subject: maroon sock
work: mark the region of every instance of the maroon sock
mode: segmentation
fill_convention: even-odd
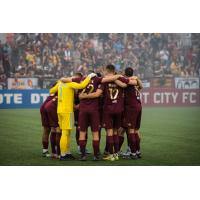
[[[43,149],[48,149],[48,142],[46,141],[42,141]]]
[[[107,136],[108,138],[108,149],[110,154],[113,154],[113,149],[114,145],[113,136]]]
[[[140,151],[140,138],[138,134],[136,132],[135,136],[136,140],[136,150],[139,151]]]
[[[86,132],[86,143],[87,145],[88,136],[88,132]]]
[[[99,142],[101,139],[101,128],[99,128]]]
[[[56,144],[57,150],[56,148],[57,151],[57,155],[60,155],[60,143],[61,133],[56,133]]]
[[[56,132],[51,132],[50,138],[51,144],[52,153],[55,154],[56,154]]]
[[[85,156],[86,140],[79,140],[79,144],[82,157],[83,156]]]
[[[76,142],[79,147],[79,130],[77,126],[76,128]]]
[[[135,134],[132,133],[128,135],[129,141],[131,152],[132,153],[136,153],[137,148],[136,147],[136,141]]]
[[[99,152],[99,140],[93,140],[93,144],[94,156],[98,156]]]
[[[127,144],[130,148],[129,136],[128,129],[126,128],[127,141]]]
[[[114,135],[113,137],[114,143],[114,152],[117,153],[119,152],[119,136],[118,135]]]
[[[109,152],[109,147],[108,140],[108,136],[106,136],[106,141],[105,150],[103,151]]]
[[[123,144],[124,140],[124,136],[119,136],[119,149],[120,151]]]

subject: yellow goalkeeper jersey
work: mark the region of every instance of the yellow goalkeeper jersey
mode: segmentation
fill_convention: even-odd
[[[74,89],[82,89],[86,87],[90,81],[90,78],[87,77],[84,81],[79,84],[79,83],[72,82],[68,83],[64,83],[60,81],[58,81],[58,82],[54,87],[50,89],[50,94],[58,92],[58,100],[57,113],[69,113],[73,112],[74,100]]]

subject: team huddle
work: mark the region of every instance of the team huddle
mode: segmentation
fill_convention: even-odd
[[[51,157],[62,161],[75,159],[70,150],[71,132],[74,125],[76,126],[76,140],[78,148],[80,152],[80,156],[79,160],[83,161],[87,160],[87,151],[86,147],[87,141],[88,127],[91,127],[93,141],[92,142],[94,156],[92,160],[96,161],[101,160],[100,152],[101,130],[104,127],[106,131],[106,142],[104,152],[103,160],[114,161],[119,160],[119,157],[122,155],[121,150],[124,140],[124,133],[127,132],[128,152],[123,155],[130,159],[137,159],[141,158],[140,145],[140,137],[139,132],[141,119],[142,109],[140,98],[140,91],[142,88],[142,84],[138,77],[133,76],[133,68],[126,68],[123,74],[116,74],[114,65],[106,65],[104,76],[91,72],[87,77],[83,77],[81,73],[77,73],[72,77],[62,78],[50,88],[50,95],[42,105],[40,109],[43,132],[42,142],[43,146],[43,157]],[[49,134],[50,138],[52,154],[50,155],[48,151],[48,148]]]

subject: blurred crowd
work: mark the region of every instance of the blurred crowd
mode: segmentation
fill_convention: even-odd
[[[110,33],[92,34],[82,33],[84,34],[64,33],[47,33],[21,34],[6,34],[6,42],[0,42],[0,81],[5,80],[9,77],[37,77],[41,79],[50,78],[58,78],[62,76],[69,76],[78,71],[85,74],[88,70],[93,69],[100,73],[105,65],[111,63],[115,65],[117,70],[120,71],[127,67],[134,67],[135,73],[143,79],[149,79],[155,77],[190,77],[199,76],[200,68],[200,34],[161,34],[157,33],[131,34],[114,34]]]

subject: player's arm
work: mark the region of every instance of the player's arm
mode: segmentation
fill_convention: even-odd
[[[101,89],[97,89],[96,92],[90,93],[88,94],[84,93],[80,93],[79,95],[79,99],[93,98],[98,98],[100,95],[101,97],[101,95],[103,91]]]
[[[101,83],[109,82],[113,82],[114,81],[123,76],[118,74],[116,75],[114,75],[107,77],[102,78]]]
[[[127,86],[127,84],[119,80],[115,80],[114,82],[119,86],[123,88],[126,88]]]
[[[80,83],[73,82],[69,83],[69,87],[73,88],[74,89],[82,89],[86,87],[89,83],[90,82],[90,78],[88,77],[87,77],[84,79],[85,80]]]
[[[57,82],[55,86],[50,89],[49,92],[51,94],[55,94],[58,90],[58,86],[59,82]]]
[[[138,78],[137,81],[138,88],[139,90],[143,89],[142,81]]]
[[[133,76],[129,78],[129,84],[132,85],[138,86],[138,88],[140,91],[143,87],[142,82],[137,76]]]
[[[68,84],[69,86],[70,87],[74,89],[82,89],[86,87],[89,83],[92,77],[95,77],[97,75],[94,73],[89,74],[85,79],[83,79],[85,80],[80,83],[78,83],[72,82]]]

